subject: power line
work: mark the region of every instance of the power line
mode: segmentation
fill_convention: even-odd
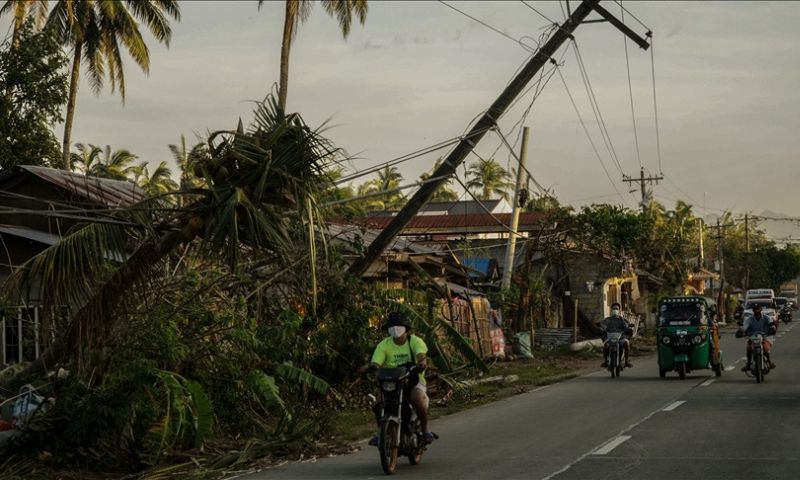
[[[504,32],[489,24],[453,6],[442,0],[439,0],[439,2],[457,12],[486,27],[504,37],[516,43],[524,49],[531,53],[535,53],[539,49],[540,45],[538,43],[535,49],[533,49],[521,41],[521,39],[516,39],[512,37]]]
[[[629,91],[633,131],[637,158],[640,168],[642,168],[642,164],[637,129],[633,94],[632,91],[632,86],[629,61],[629,55],[627,45],[627,36],[623,33],[622,39],[623,37],[627,76]],[[622,8],[621,17],[623,24],[625,23],[624,10]]]
[[[586,91],[589,98],[593,113],[599,126],[604,143],[618,169],[621,175],[624,173],[609,134],[601,112],[588,76],[588,72],[586,69],[576,41],[572,38],[572,43]]]
[[[652,29],[644,23],[630,11],[623,7],[622,2],[621,0],[615,0],[615,3],[617,3],[623,11],[636,20],[639,24],[650,32],[652,31]]]
[[[543,18],[552,24],[557,25],[559,24],[545,15],[540,11],[531,5],[529,4],[524,0],[520,0],[520,2],[536,13]]]
[[[569,98],[578,117],[579,121],[585,132],[593,150],[605,173],[614,190],[615,190],[620,199],[623,203],[626,202],[616,186],[616,184],[611,177],[588,130],[571,93],[563,76],[559,68],[557,70],[560,78],[567,92]]]
[[[655,123],[655,128],[657,148],[657,155],[659,167],[659,173],[663,172],[662,167],[662,160],[660,144],[660,139],[658,115],[656,91],[654,55],[654,39],[651,32],[648,30],[648,36],[650,39],[651,65],[652,88],[653,94],[654,115]]]

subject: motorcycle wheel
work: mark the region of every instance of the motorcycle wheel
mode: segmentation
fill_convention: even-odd
[[[413,430],[413,435],[417,438],[416,445],[412,453],[408,455],[408,460],[411,465],[416,465],[420,463],[422,458],[423,451],[424,439],[422,434],[419,420],[417,420],[414,425]]]
[[[685,379],[686,375],[686,364],[683,362],[679,362],[681,363],[677,363],[676,368],[678,375],[681,380]]]
[[[611,373],[611,378],[615,378],[617,375],[617,360],[616,355],[611,354],[609,360],[609,369]]]
[[[763,379],[763,374],[762,355],[756,355],[754,361],[753,367],[757,383],[762,383]]]
[[[398,426],[395,422],[386,421],[381,424],[379,435],[379,450],[382,469],[386,475],[391,475],[395,470],[397,465],[398,447],[395,442]]]

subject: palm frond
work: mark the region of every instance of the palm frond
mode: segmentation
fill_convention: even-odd
[[[327,382],[307,371],[286,363],[277,366],[275,373],[278,376],[283,379],[302,383],[307,385],[318,393],[325,394],[329,390],[330,386]]]
[[[254,391],[259,394],[260,398],[269,409],[276,409],[281,413],[284,418],[291,418],[291,415],[280,395],[280,391],[273,377],[268,375],[260,370],[255,370],[250,373],[247,380],[250,387]]]

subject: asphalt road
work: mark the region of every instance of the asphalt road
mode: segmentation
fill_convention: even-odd
[[[772,357],[777,366],[760,385],[738,370],[744,363],[745,339],[735,339],[731,326],[724,330],[721,342],[726,370],[719,379],[709,370],[693,371],[683,382],[673,373],[660,380],[655,357],[641,357],[616,380],[602,369],[590,374],[436,420],[431,426],[442,438],[432,445],[418,466],[400,463],[394,477],[441,479],[695,479],[800,479],[800,454],[795,446],[800,437],[800,341],[794,323],[780,326]],[[375,479],[384,477],[376,449],[364,444],[358,453],[311,462],[290,464],[239,477],[250,479]]]

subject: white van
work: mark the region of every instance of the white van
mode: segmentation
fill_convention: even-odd
[[[765,299],[774,300],[775,296],[774,290],[770,289],[751,289],[746,291],[745,301],[754,300],[754,299],[763,300]]]

